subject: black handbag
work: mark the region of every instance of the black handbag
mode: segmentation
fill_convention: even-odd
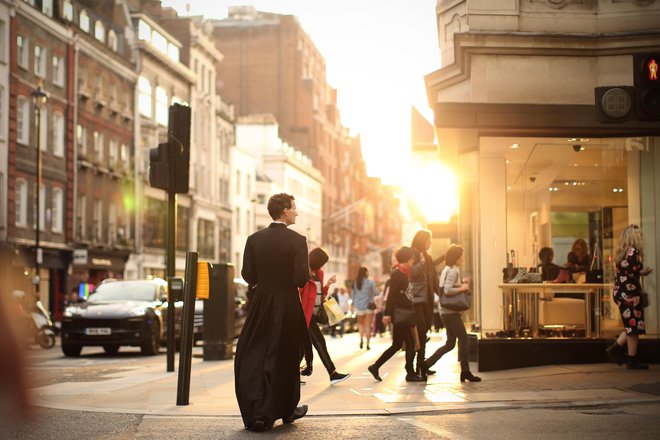
[[[407,309],[409,308],[401,308],[395,307],[394,312],[393,321],[395,325],[399,325],[412,326],[416,325],[416,316],[415,312],[413,308]]]
[[[442,308],[454,311],[460,312],[468,310],[471,307],[472,295],[470,291],[464,291],[454,295],[448,295],[444,294],[440,296],[440,304]]]
[[[322,325],[327,325],[329,324],[329,320],[326,310],[325,312],[325,308],[322,303],[316,315],[316,322]]]

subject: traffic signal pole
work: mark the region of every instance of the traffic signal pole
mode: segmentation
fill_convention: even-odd
[[[171,280],[175,275],[176,241],[177,217],[176,207],[177,205],[177,194],[168,190],[167,203],[167,223],[166,256],[166,273],[168,284],[167,328],[168,326],[167,339],[167,372],[174,372],[175,333],[175,298],[171,284]],[[173,173],[172,167],[170,167],[170,174]]]

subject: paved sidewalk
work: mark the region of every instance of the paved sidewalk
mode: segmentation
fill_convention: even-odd
[[[479,383],[460,383],[456,351],[451,352],[436,365],[437,375],[430,377],[427,384],[405,383],[403,352],[399,353],[381,369],[382,382],[375,381],[366,369],[389,345],[388,337],[372,340],[371,351],[359,350],[357,336],[353,334],[340,339],[328,339],[328,348],[339,371],[352,373],[350,379],[330,387],[328,375],[317,359],[313,375],[302,388],[302,402],[310,406],[310,415],[380,415],[440,411],[470,411],[490,408],[574,406],[587,406],[631,402],[660,402],[660,366],[654,365],[647,371],[631,371],[613,364],[570,365],[537,367],[476,374],[484,380]],[[33,390],[36,404],[47,408],[93,411],[161,415],[217,416],[239,416],[234,392],[233,361],[202,362],[200,347],[195,347],[192,365],[190,406],[176,406],[178,373],[165,373],[165,365],[120,365],[113,373],[82,382],[71,381],[38,387]],[[429,353],[441,345],[443,340],[434,335],[428,347]]]

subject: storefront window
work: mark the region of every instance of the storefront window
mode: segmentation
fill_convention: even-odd
[[[615,254],[623,229],[640,218],[640,191],[639,158],[645,144],[631,139],[608,138],[602,139],[574,139],[518,139],[506,148],[507,259],[511,266],[539,273],[524,281],[583,283],[587,281],[610,286],[614,280]],[[591,323],[592,330],[599,328],[601,335],[609,336],[620,330],[620,320],[609,287],[605,287],[599,304],[594,305],[601,316],[594,314],[586,319],[599,320],[599,327]],[[584,319],[585,293],[553,293],[551,297],[542,298],[540,314],[541,325],[550,319],[542,316],[549,303],[557,297],[573,299],[576,307],[581,307],[580,320]],[[580,327],[588,326],[586,322],[569,323],[577,329],[575,335],[581,335]],[[595,281],[600,271],[603,275]],[[543,261],[539,256],[543,249]],[[562,322],[552,323],[561,326]]]
[[[166,213],[166,207],[164,201],[147,197],[145,200],[144,209],[144,227],[143,225],[144,242],[145,246],[152,247],[163,247],[165,243]]]

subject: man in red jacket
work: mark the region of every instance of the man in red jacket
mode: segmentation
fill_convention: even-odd
[[[324,365],[330,377],[331,385],[341,382],[349,377],[350,373],[346,374],[338,373],[329,355],[324,337],[318,325],[319,324],[328,324],[327,316],[323,308],[323,303],[324,299],[327,295],[329,288],[336,280],[334,275],[330,277],[326,285],[323,284],[324,274],[321,269],[329,259],[328,254],[321,248],[314,248],[309,255],[310,279],[303,288],[300,289],[300,296],[305,317],[309,330],[310,339]]]

